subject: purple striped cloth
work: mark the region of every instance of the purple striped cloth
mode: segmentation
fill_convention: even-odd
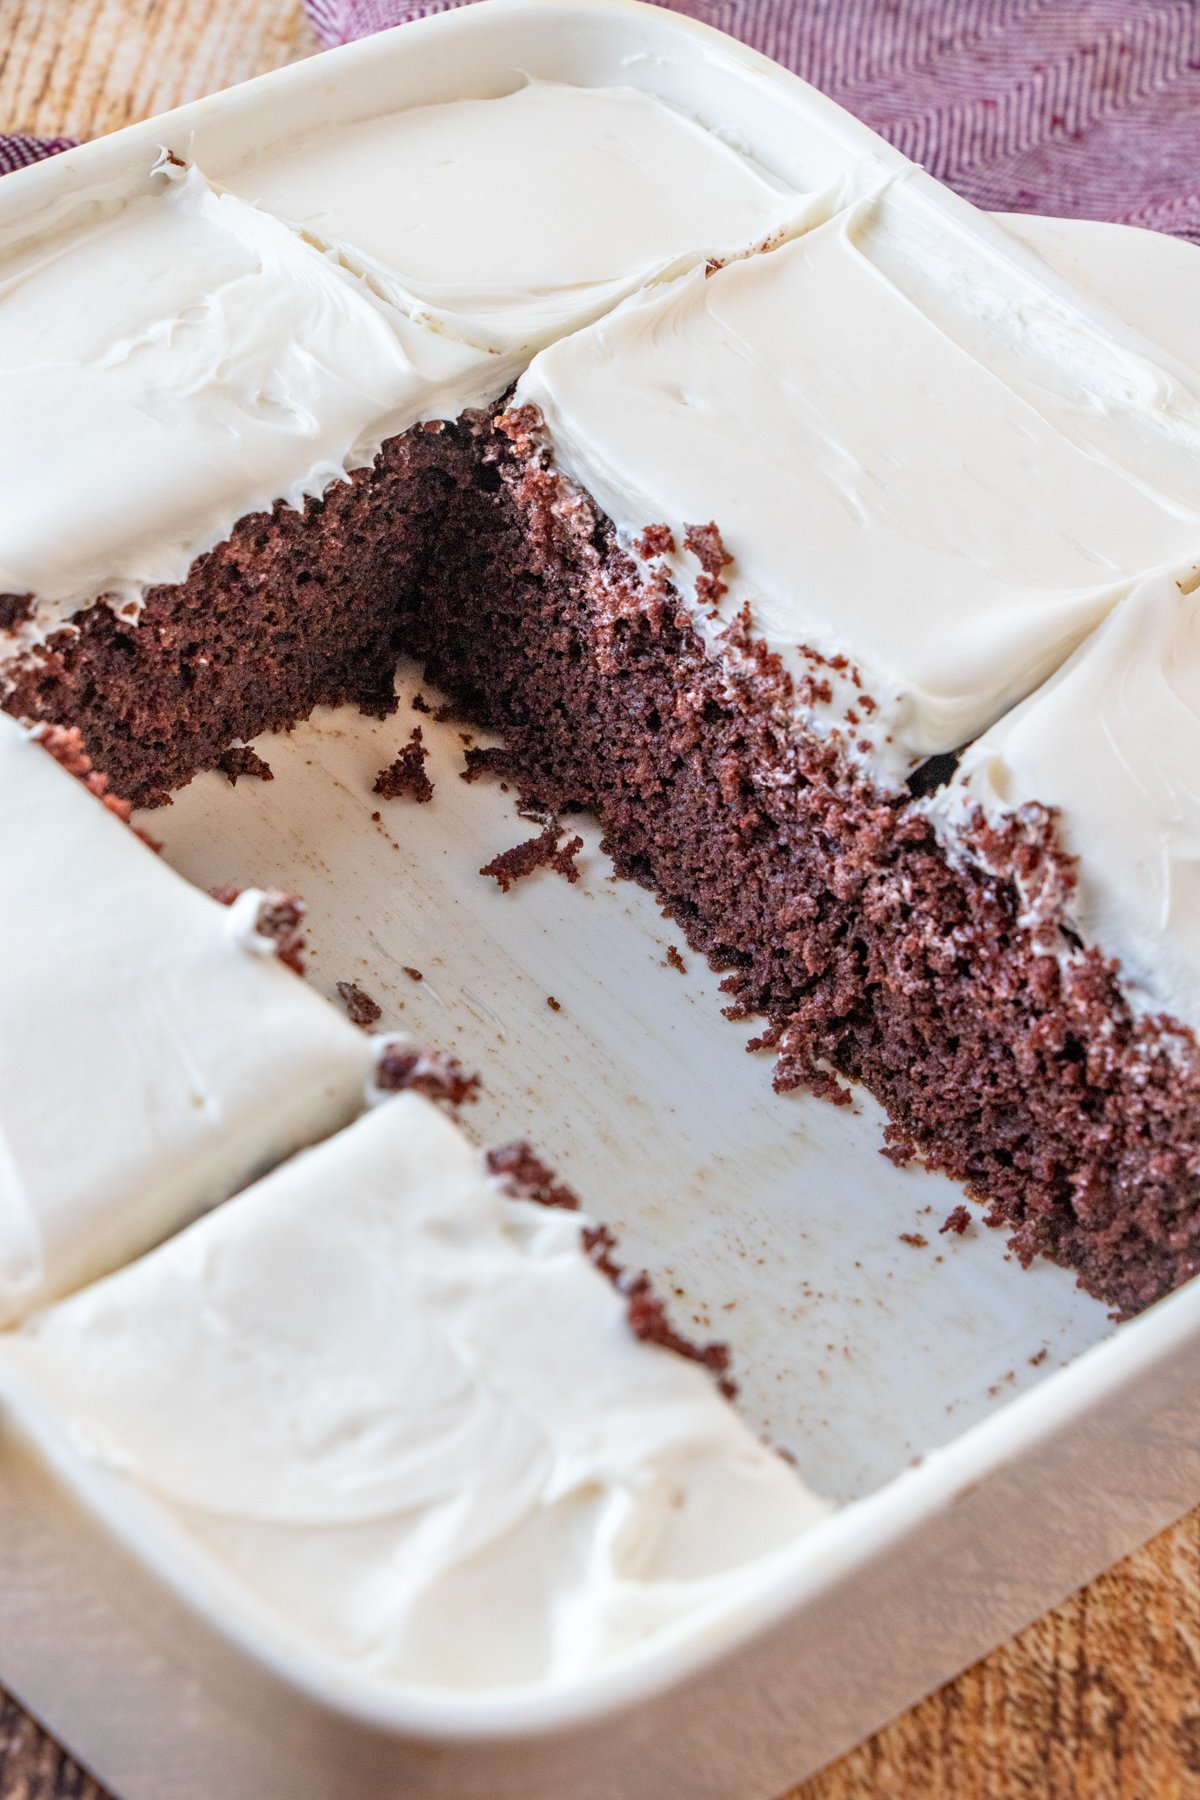
[[[35,162],[70,147],[72,140],[64,138],[46,138],[0,133],[0,174],[7,173]]]
[[[1200,241],[1200,0],[876,0],[661,0],[672,9],[704,19],[788,66],[851,110],[938,177],[984,208],[1131,222]],[[306,0],[307,12],[323,45],[339,44],[403,21],[447,10],[459,0]],[[0,173],[65,147],[63,141],[0,136]]]

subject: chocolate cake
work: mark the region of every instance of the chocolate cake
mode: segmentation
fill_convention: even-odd
[[[879,788],[824,742],[779,729],[794,700],[794,682],[761,640],[744,636],[748,665],[734,678],[712,660],[672,589],[633,559],[583,492],[547,467],[536,418],[525,411],[481,428],[500,480],[491,528],[452,537],[472,547],[456,564],[446,545],[407,632],[430,675],[504,736],[525,788],[548,806],[583,805],[599,819],[617,869],[656,891],[696,948],[725,970],[730,1017],[764,1014],[770,1023],[752,1045],[776,1052],[776,1088],[805,1084],[841,1104],[861,1080],[888,1108],[887,1153],[899,1162],[917,1158],[963,1182],[1026,1262],[1043,1253],[1076,1270],[1087,1287],[1124,1312],[1135,1311],[1200,1269],[1200,1072],[1193,1037],[1176,1022],[1134,1014],[1114,963],[1093,945],[1060,961],[1055,951],[1068,945],[1074,870],[1049,813],[1019,816],[1000,829],[979,815],[961,830],[961,856],[949,854],[922,802]]]
[[[1200,852],[1200,805],[1177,781],[1138,807],[1137,754],[1118,749],[1104,791],[1075,780],[1072,738],[1130,666],[1142,669],[1140,711],[1105,716],[1106,744],[1138,739],[1160,674],[1185,696],[1153,766],[1186,766],[1200,710],[1194,567],[1200,540],[1200,382],[898,159],[880,174],[850,158],[842,180],[816,194],[785,185],[646,94],[531,85],[516,95],[391,116],[269,152],[218,183],[180,162],[146,172],[111,229],[134,261],[159,241],[150,225],[209,234],[163,304],[219,309],[236,345],[236,406],[211,370],[203,408],[170,385],[187,356],[155,363],[150,401],[132,356],[107,355],[96,405],[137,405],[173,421],[172,463],[143,526],[109,521],[67,554],[34,528],[1,560],[4,705],[17,716],[74,727],[120,797],[149,804],[258,734],[340,701],[388,712],[397,656],[412,655],[463,716],[501,734],[503,750],[471,751],[466,775],[499,769],[546,815],[581,806],[598,818],[617,871],[652,887],[698,949],[725,971],[729,1016],[765,1021],[752,1046],[774,1052],[780,1090],[804,1084],[840,1104],[862,1082],[888,1109],[886,1154],[946,1171],[1008,1229],[1021,1260],[1049,1255],[1120,1312],[1135,1312],[1200,1268],[1200,940],[1169,911],[1171,878]],[[487,865],[501,885],[545,862],[572,878],[576,847],[553,826]],[[482,199],[438,157],[448,131],[511,175]],[[397,221],[363,195],[354,172],[383,155],[408,175]],[[244,413],[263,466],[207,473]],[[419,731],[381,789],[428,798]],[[569,180],[525,183],[532,141],[570,158]],[[50,317],[46,364],[66,355],[74,327]],[[110,319],[150,355],[154,327]],[[272,382],[272,357],[287,340],[291,386]],[[110,489],[88,464],[90,519]],[[597,202],[581,223],[573,180]]]
[[[392,711],[396,595],[416,579],[433,518],[439,517],[447,484],[445,455],[436,432],[418,428],[388,442],[373,465],[296,510],[283,505],[239,521],[229,539],[198,558],[182,582],[149,588],[135,623],[103,604],[86,608],[70,629],[54,633],[35,657],[8,672],[4,707],[21,718],[75,723],[116,789],[140,806],[160,802],[201,768],[219,766],[230,743],[285,726],[309,714],[314,706],[351,702],[377,717]]]

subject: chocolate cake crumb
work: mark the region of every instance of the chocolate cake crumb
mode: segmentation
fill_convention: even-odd
[[[336,990],[352,1023],[367,1029],[379,1021],[382,1015],[382,1008],[367,992],[354,982],[340,981],[336,984]]]
[[[1034,1367],[1038,1367],[1046,1361],[1049,1353],[1047,1348],[1043,1347],[1036,1353],[1028,1359],[1030,1366]]]
[[[562,1010],[561,1004],[552,994],[546,997],[546,1005],[553,1011],[557,1013]]]
[[[926,1237],[919,1233],[901,1233],[898,1240],[914,1248],[926,1248],[928,1244]]]
[[[0,630],[9,631],[32,616],[34,595],[30,594],[17,594],[5,592],[0,594]]]
[[[516,773],[511,754],[502,747],[468,748],[465,753],[465,767],[460,773],[460,778],[471,785],[483,776],[513,777]]]
[[[671,1323],[665,1303],[655,1292],[649,1277],[645,1272],[633,1276],[614,1258],[618,1240],[606,1225],[584,1227],[582,1234],[584,1245],[595,1267],[613,1282],[626,1299],[630,1328],[639,1339],[659,1345],[706,1368],[717,1380],[718,1389],[728,1400],[737,1397],[737,1384],[729,1374],[731,1354],[728,1344],[720,1341],[698,1344],[679,1333]]]
[[[475,1100],[482,1084],[478,1074],[467,1072],[456,1058],[447,1054],[419,1049],[395,1041],[383,1046],[376,1069],[375,1084],[382,1093],[414,1091],[429,1099],[445,1103],[455,1108]]]
[[[235,787],[239,777],[253,777],[265,781],[273,781],[273,771],[266,761],[249,745],[234,745],[225,750],[218,760],[217,767]]]
[[[299,976],[305,974],[305,940],[301,926],[307,911],[306,903],[297,895],[270,890],[262,894],[255,922],[256,931],[273,942],[277,959]],[[232,906],[247,889],[236,886],[218,886],[210,890],[211,897],[222,905]]]
[[[417,692],[412,698],[411,702],[411,706],[413,710],[419,713],[427,715],[432,714],[433,710],[421,692]]]
[[[305,941],[301,926],[308,907],[298,896],[278,893],[266,894],[258,912],[257,931],[274,942],[276,955],[279,961],[299,975],[305,972]]]
[[[687,965],[678,949],[672,944],[667,947],[665,964],[681,973],[687,974]]]
[[[503,892],[508,892],[514,882],[545,866],[563,875],[572,883],[578,880],[579,873],[574,860],[583,847],[582,837],[574,836],[561,846],[559,842],[563,834],[560,826],[550,825],[538,836],[499,854],[480,870],[481,874],[496,879]]]
[[[424,768],[428,753],[424,745],[422,731],[419,726],[413,729],[406,745],[387,769],[379,772],[372,790],[388,800],[406,795],[418,803],[425,803],[432,799],[434,786]]]
[[[534,1151],[526,1140],[518,1140],[505,1145],[489,1149],[484,1156],[489,1174],[504,1180],[507,1189],[513,1196],[533,1201],[543,1206],[570,1211],[581,1211],[579,1198]]]
[[[403,972],[414,982],[420,982],[424,980],[423,972],[414,967],[403,965]]]
[[[714,521],[704,525],[685,524],[684,547],[696,557],[706,575],[710,577],[718,577],[733,560],[724,546],[720,531]]]
[[[667,524],[655,524],[646,527],[637,543],[638,552],[646,560],[674,554],[676,549],[674,534]]]
[[[960,1203],[949,1214],[939,1229],[940,1236],[949,1233],[961,1235],[966,1231],[970,1223],[971,1216],[967,1207]]]
[[[307,911],[306,904],[298,896],[279,893],[267,893],[259,909],[257,927],[260,934],[269,938],[275,943],[277,959],[299,975],[304,975],[305,940],[300,927]]]
[[[729,1346],[721,1341],[699,1345],[678,1332],[671,1322],[664,1302],[655,1292],[650,1278],[644,1271],[634,1276],[616,1259],[617,1239],[609,1227],[599,1224],[582,1227],[581,1236],[585,1251],[597,1270],[609,1280],[625,1300],[630,1330],[642,1341],[655,1343],[705,1368],[716,1377],[719,1390],[730,1400],[737,1394],[736,1384],[729,1376],[731,1357]],[[581,1210],[578,1197],[548,1166],[524,1139],[485,1153],[488,1172],[502,1179],[510,1195],[550,1207],[575,1212]]]

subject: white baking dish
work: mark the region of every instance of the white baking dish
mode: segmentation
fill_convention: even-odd
[[[779,1563],[770,1585],[699,1641],[663,1645],[578,1694],[441,1696],[351,1682],[290,1644],[274,1641],[14,1400],[0,1414],[0,1680],[126,1800],[356,1800],[381,1796],[767,1798],[845,1749],[1200,1499],[1200,1292],[1184,1290],[1119,1332],[1060,1270],[1020,1271],[978,1224],[961,1240],[936,1234],[959,1195],[949,1183],[881,1160],[878,1113],[865,1098],[852,1116],[803,1096],[773,1097],[767,1062],[743,1055],[744,1031],[721,1020],[717,979],[690,957],[686,977],[663,962],[670,935],[647,894],[611,880],[591,832],[579,888],[543,875],[502,897],[477,869],[528,831],[495,788],[463,785],[458,731],[424,722],[437,790],[433,806],[386,805],[376,826],[369,786],[411,726],[407,708],[383,725],[338,711],[262,744],[275,783],[200,778],[151,822],[173,864],[203,885],[251,879],[308,895],[318,984],[357,979],[384,1004],[386,1019],[484,1069],[488,1088],[473,1125],[489,1141],[529,1132],[692,1318],[734,1343],[746,1416],[795,1454],[807,1479],[840,1507]],[[895,160],[873,135],[782,70],[701,26],[624,0],[492,0],[302,63],[31,169],[0,183],[0,224],[89,188],[153,144],[196,156],[215,178],[264,138],[408,103],[509,90],[525,74],[586,83],[638,83],[674,100],[804,187],[825,179],[846,142]],[[1014,227],[1186,356],[1200,300],[1200,259],[1187,248],[1115,229],[1021,222]]]

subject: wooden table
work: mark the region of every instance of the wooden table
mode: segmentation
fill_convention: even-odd
[[[1145,1800],[1200,1799],[1200,1517],[1198,1511],[796,1792],[788,1800]],[[284,0],[0,0],[0,129],[88,138],[312,52],[317,47],[298,4]],[[0,1800],[105,1800],[101,1792],[20,1709],[0,1693]]]

